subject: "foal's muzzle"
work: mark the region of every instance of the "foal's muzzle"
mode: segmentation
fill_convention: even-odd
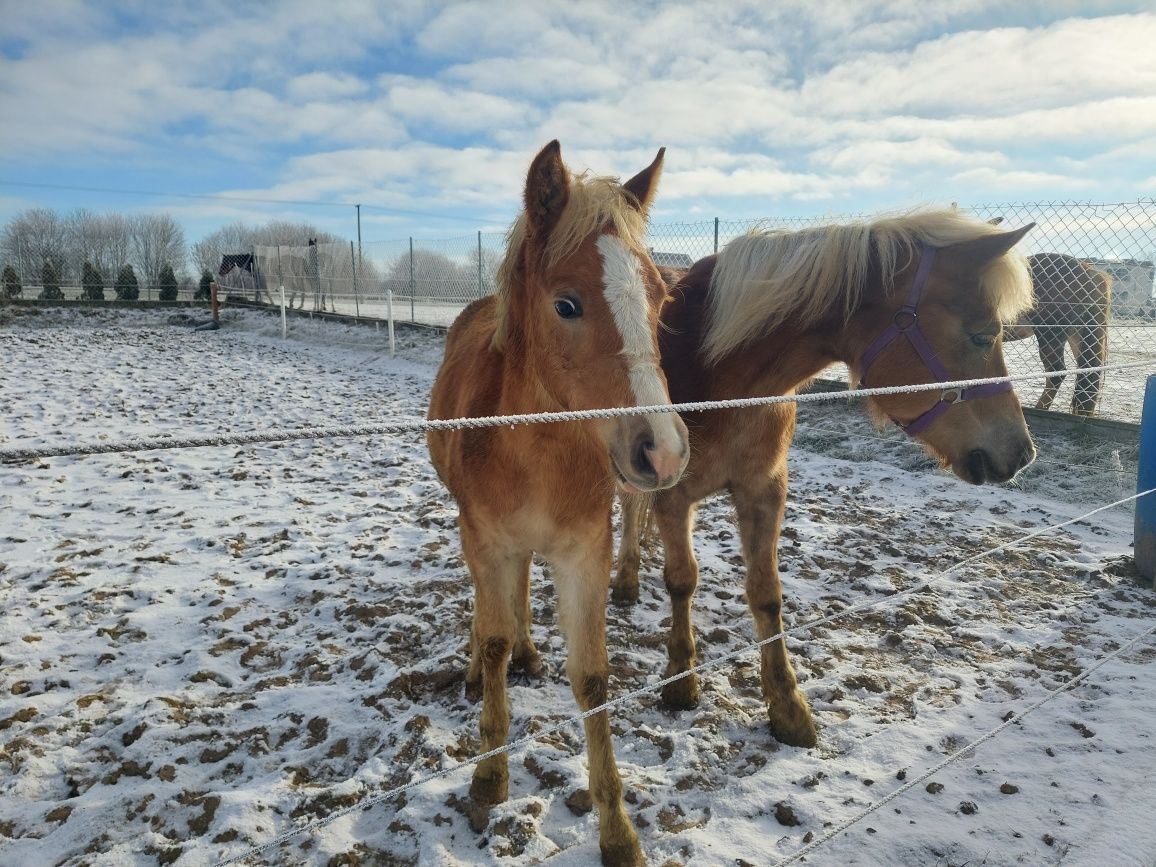
[[[675,413],[664,413],[659,415],[629,417],[620,420],[610,455],[619,480],[628,491],[637,492],[654,491],[670,487],[677,483],[686,467],[689,457],[686,427]]]

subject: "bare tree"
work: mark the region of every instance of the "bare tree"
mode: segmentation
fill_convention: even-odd
[[[169,262],[183,263],[185,259],[185,242],[183,230],[169,214],[143,214],[130,219],[130,259],[146,288],[146,292],[157,285],[162,267]]]
[[[58,271],[65,266],[67,257],[67,235],[65,224],[53,209],[37,208],[23,212],[8,222],[0,236],[0,255],[16,268],[25,284],[39,282],[44,263],[51,262]]]
[[[439,252],[415,249],[412,256],[413,266],[411,272],[410,253],[406,253],[394,261],[386,278],[386,285],[397,294],[410,295],[412,274],[413,294],[418,297],[452,300],[477,297],[477,258],[475,252],[471,263],[464,265]]]
[[[68,255],[68,275],[81,273],[84,261],[89,262],[105,281],[110,282],[117,273],[120,267],[129,261],[129,223],[123,216],[115,213],[105,215],[97,214],[87,209],[77,208],[64,218],[67,233]]]
[[[192,245],[192,264],[200,271],[208,271],[213,275],[217,275],[222,256],[248,252],[253,245],[253,240],[256,230],[244,222],[234,222],[216,230]]]

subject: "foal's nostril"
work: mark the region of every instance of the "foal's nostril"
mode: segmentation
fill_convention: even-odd
[[[975,449],[969,453],[967,461],[967,467],[972,477],[971,481],[975,484],[982,484],[986,481],[990,474],[990,462],[986,453],[981,449]]]
[[[657,472],[650,457],[650,453],[655,449],[655,445],[653,441],[648,438],[644,438],[637,444],[632,461],[633,467],[640,476],[646,478],[657,478]]]

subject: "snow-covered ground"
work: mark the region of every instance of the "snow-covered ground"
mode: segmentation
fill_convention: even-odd
[[[431,469],[419,435],[44,460],[0,467],[0,864],[208,865],[387,788],[469,757],[477,750],[477,708],[462,697],[471,591],[455,537],[455,508]],[[1040,459],[1015,486],[974,489],[937,470],[900,436],[879,436],[843,398],[801,410],[781,562],[792,625],[868,600],[877,607],[795,636],[788,642],[821,730],[817,749],[784,748],[768,734],[753,654],[705,675],[700,709],[670,714],[651,695],[612,714],[630,811],[651,865],[774,864],[1058,686],[1156,621],[1156,593],[1139,583],[1130,563],[1131,510],[1120,507],[977,563],[922,592],[892,599],[961,559],[1128,494],[1135,482],[1135,448],[1040,437]],[[283,343],[276,318],[231,313],[220,332],[194,332],[167,313],[12,312],[0,326],[0,444],[383,421],[422,415],[442,344],[433,332],[401,331],[398,358],[387,358],[383,332],[298,320]],[[840,865],[1155,864],[1156,640],[1147,641],[807,857],[806,863]],[[253,859],[263,864],[584,865],[597,862],[596,816],[582,809],[586,757],[579,725],[511,757],[511,797],[479,832],[470,826],[467,767],[365,812],[357,812]],[[695,540],[703,569],[695,616],[704,662],[752,639],[729,503],[716,497],[700,510]],[[645,558],[641,604],[608,616],[613,695],[657,681],[664,667],[667,614],[658,552]],[[574,714],[550,583],[536,566],[534,635],[550,668],[542,682],[512,680],[513,739]]]

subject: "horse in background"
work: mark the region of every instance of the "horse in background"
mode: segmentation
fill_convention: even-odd
[[[1049,410],[1065,377],[1064,346],[1069,345],[1077,368],[1099,367],[1107,363],[1112,277],[1071,255],[1057,253],[1032,254],[1028,258],[1035,296],[1035,304],[1019,321],[1005,328],[1005,340],[1016,340],[1035,335],[1041,362],[1045,371],[1059,373],[1048,378],[1036,404],[1039,409]],[[1094,415],[1102,391],[1103,371],[1077,373],[1070,412],[1082,416]]]
[[[578,704],[585,711],[607,701],[609,664],[605,638],[605,612],[612,560],[612,511],[616,484],[632,492],[656,491],[676,483],[688,460],[687,430],[675,412],[589,421],[433,431],[427,437],[433,465],[458,504],[461,545],[476,590],[466,696],[482,695],[480,750],[491,751],[507,742],[510,720],[506,688],[508,664],[537,675],[542,663],[531,639],[529,580],[532,554],[539,553],[552,565],[560,626],[568,643],[567,673]],[[475,301],[459,315],[448,333],[444,359],[432,389],[429,419],[670,404],[658,356],[658,320],[667,289],[645,251],[646,216],[660,178],[663,150],[650,166],[622,185],[612,178],[570,175],[554,140],[532,160],[524,191],[524,211],[511,229],[495,295]],[[591,795],[599,811],[601,861],[609,866],[644,864],[635,829],[626,814],[606,711],[585,718]],[[469,792],[477,803],[492,806],[508,796],[507,754],[501,753],[477,764]]]
[[[1024,257],[1012,250],[1032,225],[1008,233],[952,210],[932,210],[873,221],[788,232],[753,232],[735,239],[721,252],[698,261],[674,287],[663,313],[659,341],[671,397],[676,403],[793,394],[830,364],[845,363],[860,386],[895,386],[1006,376],[1001,329],[1031,305],[1031,283]],[[649,507],[665,550],[664,581],[671,598],[672,618],[665,678],[688,671],[697,661],[690,607],[700,574],[692,546],[693,515],[699,500],[723,489],[733,498],[746,570],[746,597],[761,641],[783,632],[782,594],[776,552],[787,496],[787,456],[795,425],[796,405],[784,404],[683,414],[690,435],[691,461],[681,482],[650,497]],[[975,484],[1006,481],[1033,460],[1035,452],[1021,408],[1009,382],[973,388],[901,393],[867,398],[868,407],[878,419],[894,421],[962,479]],[[761,648],[762,683],[773,734],[783,743],[813,747],[817,737],[809,703],[800,688],[782,639]],[[643,497],[623,497],[623,533],[613,599],[622,605],[638,601],[639,535]],[[661,694],[668,707],[691,708],[699,702],[697,675],[666,684]]]
[[[1103,366],[1107,362],[1112,280],[1111,276],[1070,255],[1057,253],[1028,255],[1035,299],[1034,306],[1023,314],[1019,321],[1005,326],[1004,341],[1020,340],[1035,334],[1042,365],[1047,372],[1060,372],[1059,376],[1049,377],[1035,407],[1046,411],[1050,408],[1064,379],[1064,344],[1069,343],[1078,368]],[[1070,412],[1083,416],[1093,416],[1102,390],[1103,376],[1101,372],[1077,374]],[[1001,215],[987,221],[993,226],[1004,222]]]

